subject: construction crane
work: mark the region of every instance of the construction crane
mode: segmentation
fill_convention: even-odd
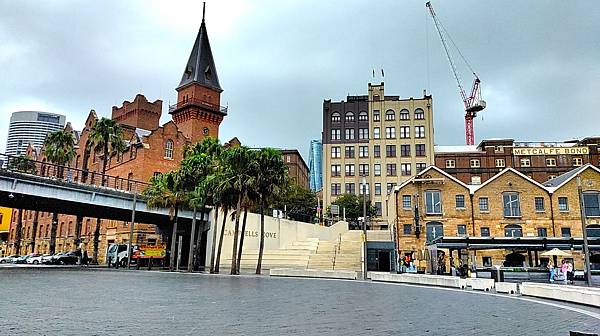
[[[426,6],[433,20],[444,49],[453,74],[458,86],[460,94],[464,104],[465,110],[465,129],[466,145],[474,145],[474,130],[473,121],[478,112],[482,111],[486,106],[486,102],[481,99],[481,90],[480,85],[481,81],[469,63],[460,51],[446,30],[437,17],[432,5],[431,2],[427,2]],[[453,59],[449,50],[445,34],[454,47],[458,52],[460,56],[474,76],[473,85],[469,96],[465,91],[458,73]]]

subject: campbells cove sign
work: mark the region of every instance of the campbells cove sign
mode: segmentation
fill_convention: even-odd
[[[588,147],[513,147],[513,155],[579,155],[586,155],[590,153]]]

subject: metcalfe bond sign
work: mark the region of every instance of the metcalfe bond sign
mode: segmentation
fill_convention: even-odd
[[[584,155],[589,154],[589,147],[513,147],[513,155],[579,155]]]

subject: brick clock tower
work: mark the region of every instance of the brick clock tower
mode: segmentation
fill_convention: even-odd
[[[220,95],[223,90],[220,86],[206,28],[203,8],[203,16],[201,25],[181,80],[176,90],[178,93],[177,104],[170,106],[169,111],[173,120],[181,132],[194,143],[200,141],[207,136],[218,137],[219,125],[227,114],[227,107],[220,107]]]

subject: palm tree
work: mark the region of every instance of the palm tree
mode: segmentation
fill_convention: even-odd
[[[268,206],[272,199],[279,189],[285,188],[287,181],[287,168],[284,163],[282,157],[281,152],[271,148],[264,148],[259,151],[256,161],[258,168],[256,179],[256,191],[258,194],[261,220],[260,223],[260,236],[259,253],[256,270],[256,274],[261,274],[262,268],[262,259],[264,248],[264,211]]]
[[[84,174],[87,174],[87,161],[86,154],[88,154],[91,147],[93,147],[96,152],[101,151],[103,157],[102,172],[102,186],[106,186],[107,182],[106,175],[107,164],[111,156],[115,154],[118,155],[125,150],[125,145],[123,139],[123,132],[121,126],[114,120],[104,117],[94,122],[90,130],[84,151],[84,159],[85,169]],[[98,259],[98,252],[101,220],[97,217],[94,235],[94,242],[93,259],[92,263],[96,264]]]
[[[74,148],[75,144],[75,140],[71,132],[64,130],[59,130],[48,134],[44,142],[43,152],[48,161],[57,165],[56,173],[58,178],[63,178],[64,172],[64,166],[70,162],[75,156],[75,152]],[[55,254],[57,224],[58,222],[58,213],[54,212],[52,215],[51,234],[49,246],[49,254]]]
[[[101,151],[103,157],[102,170],[102,186],[106,186],[106,175],[107,165],[112,155],[118,155],[125,150],[125,145],[123,139],[123,131],[120,125],[115,120],[103,117],[95,122],[90,131],[87,145],[94,147],[96,152]]]
[[[215,187],[214,200],[216,207],[223,209],[224,216],[223,216],[221,228],[219,236],[218,246],[214,263],[214,273],[219,273],[220,269],[220,259],[222,250],[225,227],[229,210],[234,208],[236,201],[235,193],[230,186],[219,182],[219,184]],[[225,178],[218,173],[213,178],[217,181],[221,181]],[[218,222],[216,215],[215,217],[215,227]],[[215,243],[213,239],[213,247]],[[211,258],[211,260],[211,266],[213,263]],[[218,209],[217,210],[216,209],[218,215]]]
[[[169,267],[170,271],[174,271],[175,261],[175,254],[178,214],[180,207],[188,201],[188,196],[182,187],[180,173],[177,171],[171,171],[151,178],[150,185],[143,193],[143,195],[147,201],[147,206],[151,208],[169,208],[169,213],[173,220],[173,228],[170,243],[170,260]]]

